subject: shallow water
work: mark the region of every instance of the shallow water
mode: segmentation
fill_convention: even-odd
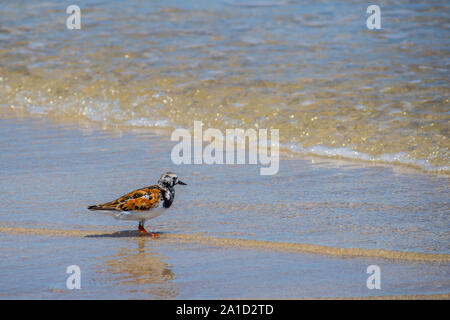
[[[23,115],[45,116],[79,123],[94,122],[109,127],[192,128],[193,119],[203,121],[208,128],[279,128],[281,144],[293,152],[413,165],[428,171],[449,172],[449,4],[442,1],[429,1],[420,4],[407,1],[382,1],[382,31],[369,31],[365,26],[367,5],[351,1],[330,2],[288,1],[170,1],[145,3],[133,0],[125,2],[109,1],[107,6],[94,1],[85,1],[82,6],[82,30],[70,31],[65,28],[65,6],[56,0],[38,4],[32,1],[1,3],[0,11],[0,117]]]
[[[174,166],[168,160],[173,142],[142,130],[128,131],[70,127],[41,120],[0,120],[1,170],[0,199],[3,204],[0,210],[0,268],[1,298],[10,298],[253,298],[353,297],[449,293],[450,268],[448,178],[396,167],[332,161],[314,158],[281,161],[279,174],[275,176],[259,176],[258,166],[196,165]],[[161,233],[160,240],[136,238],[136,223],[117,220],[86,209],[87,205],[112,199],[132,189],[154,183],[164,170],[174,170],[189,186],[177,186],[175,203],[166,214],[146,223],[147,230]],[[80,266],[82,273],[82,290],[66,290],[66,267],[73,264]],[[366,268],[374,264],[380,266],[382,274],[382,290],[368,290]],[[339,248],[358,248],[346,251]]]

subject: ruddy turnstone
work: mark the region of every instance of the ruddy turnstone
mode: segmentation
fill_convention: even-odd
[[[174,200],[175,192],[174,188],[175,184],[186,185],[186,183],[180,181],[175,173],[168,172],[161,175],[158,184],[134,190],[113,201],[102,204],[89,206],[88,210],[101,210],[117,219],[124,220],[134,220],[139,221],[138,230],[139,234],[155,237],[159,237],[157,234],[147,232],[144,227],[146,220],[152,219],[160,215],[171,206]]]

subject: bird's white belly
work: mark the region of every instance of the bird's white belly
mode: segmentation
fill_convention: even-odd
[[[121,220],[134,220],[139,221],[152,219],[157,217],[164,213],[164,212],[168,209],[163,207],[159,207],[153,209],[149,211],[127,211],[115,212],[114,215],[115,218]]]

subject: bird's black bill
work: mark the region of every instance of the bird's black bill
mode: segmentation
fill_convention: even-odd
[[[183,185],[187,185],[187,184],[181,181],[178,181],[177,185],[178,184]]]

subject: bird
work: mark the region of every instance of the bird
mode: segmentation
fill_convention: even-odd
[[[161,175],[157,184],[134,190],[112,201],[101,204],[88,206],[87,209],[95,211],[103,211],[117,219],[122,220],[130,220],[139,221],[138,230],[139,235],[144,235],[158,238],[159,234],[147,232],[144,227],[145,222],[150,219],[157,217],[164,213],[173,203],[175,195],[174,185],[188,185],[179,180],[177,175],[172,172],[166,172]]]

